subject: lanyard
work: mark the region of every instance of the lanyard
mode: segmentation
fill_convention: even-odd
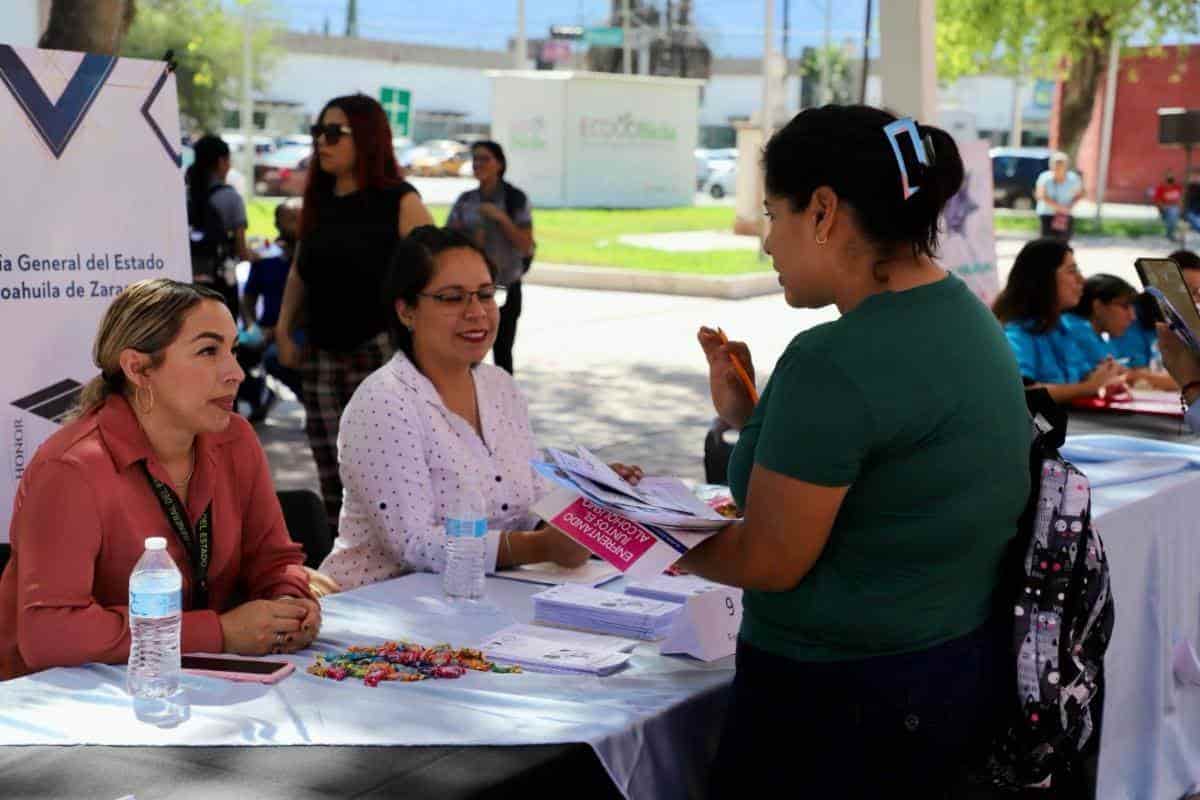
[[[168,521],[184,545],[192,566],[191,601],[189,611],[208,608],[208,585],[207,580],[211,549],[210,544],[212,534],[211,523],[211,502],[198,520],[194,533],[188,522],[185,512],[178,497],[170,487],[153,476],[143,460],[142,467]]]

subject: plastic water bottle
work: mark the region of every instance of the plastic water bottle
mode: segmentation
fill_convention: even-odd
[[[483,497],[478,491],[469,490],[460,497],[459,501],[446,518],[446,557],[443,575],[443,589],[447,597],[475,600],[484,596],[487,518]]]
[[[139,718],[157,722],[167,722],[178,713],[175,700],[180,688],[181,653],[182,577],[173,560],[166,550],[166,538],[150,537],[145,540],[145,551],[135,566],[129,581],[129,615],[131,639],[127,675],[127,689],[133,697]]]

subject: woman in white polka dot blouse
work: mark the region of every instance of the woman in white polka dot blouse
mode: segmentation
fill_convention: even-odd
[[[319,570],[347,589],[421,570],[440,572],[444,565],[444,520],[466,491],[478,491],[487,503],[488,521],[486,568],[491,572],[507,566],[549,561],[565,566],[580,566],[588,557],[587,551],[551,527],[538,527],[528,508],[548,490],[530,466],[536,452],[525,400],[509,373],[481,361],[494,345],[499,317],[495,269],[464,235],[428,226],[416,229],[400,244],[383,291],[396,310],[396,355],[359,385],[341,419],[337,456],[345,493],[337,541]],[[642,475],[638,468],[612,465],[631,481]]]

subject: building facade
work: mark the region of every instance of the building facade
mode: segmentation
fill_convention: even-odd
[[[1154,186],[1171,170],[1182,183],[1185,155],[1183,148],[1163,146],[1158,143],[1158,109],[1172,107],[1200,109],[1200,48],[1165,47],[1154,49],[1141,48],[1130,51],[1121,58],[1116,89],[1108,177],[1105,199],[1111,202],[1146,203]],[[1076,164],[1083,177],[1088,198],[1095,198],[1100,171],[1101,136],[1107,78],[1103,75],[1096,91],[1091,118],[1077,150]],[[1056,93],[1051,129],[1052,143],[1058,145],[1058,112],[1061,105],[1061,93]],[[1200,181],[1200,151],[1194,157],[1192,182]]]

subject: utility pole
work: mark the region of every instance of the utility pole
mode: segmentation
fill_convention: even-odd
[[[254,176],[255,147],[253,137],[253,115],[252,90],[253,58],[252,54],[253,16],[251,4],[247,3],[243,8],[242,51],[242,73],[241,77],[239,119],[243,143],[242,164],[245,181],[245,194],[247,200],[252,199],[255,193]]]
[[[515,45],[514,62],[514,68],[519,70],[525,68],[527,52],[525,9],[525,0],[517,0],[517,32]]]
[[[1096,192],[1096,220],[1101,222],[1108,179],[1115,110],[1117,84],[1119,75],[1120,43],[1117,31],[1113,31],[1107,68],[1104,108],[1102,122],[1099,163],[1098,168],[1098,182]],[[1185,178],[1184,186],[1186,193],[1188,184]]]
[[[630,22],[630,0],[621,0],[622,50],[622,72],[627,75],[632,73],[631,43],[630,38],[631,29]]]
[[[1022,69],[1013,79],[1013,91],[1012,120],[1009,141],[1009,147],[1021,147],[1023,135],[1023,111],[1022,94],[1024,83],[1024,74]]]
[[[823,48],[821,58],[821,64],[820,105],[828,105],[831,101],[831,76],[832,60],[830,51],[832,46],[831,32],[832,24],[832,0],[825,0]]]
[[[357,0],[348,0],[346,17],[345,36],[351,38],[356,38],[358,35],[357,12]]]
[[[782,61],[783,65],[782,88],[785,98],[783,107],[787,108],[791,67],[790,50],[790,14],[791,0],[783,0],[782,49]],[[798,109],[800,105],[799,93],[796,98]]]

